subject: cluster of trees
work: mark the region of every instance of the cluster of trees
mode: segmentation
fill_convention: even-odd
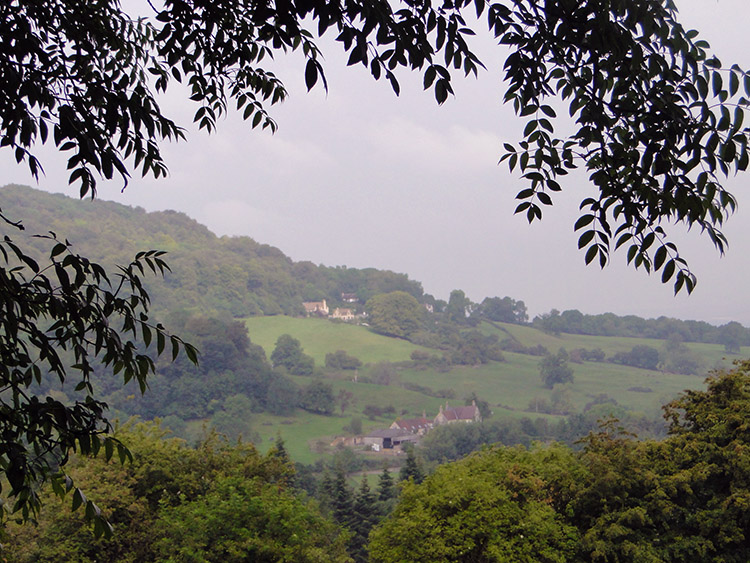
[[[451,294],[451,300],[443,313],[429,315],[424,307],[414,297],[402,292],[394,292],[376,296],[367,302],[368,323],[373,330],[381,334],[403,338],[424,346],[443,350],[442,355],[432,358],[419,355],[414,360],[422,365],[430,364],[444,367],[452,365],[475,365],[504,360],[498,337],[494,335],[485,335],[478,331],[467,328],[479,324],[479,316],[468,316],[469,301],[460,290],[454,290]]]
[[[149,381],[149,392],[140,395],[130,384],[123,387],[113,386],[111,382],[105,386],[106,378],[101,377],[102,392],[114,409],[125,417],[138,415],[148,419],[156,417],[169,417],[169,425],[175,432],[181,428],[180,421],[211,418],[220,430],[234,436],[241,432],[248,439],[246,422],[253,412],[267,411],[277,414],[286,414],[295,408],[299,391],[298,386],[284,374],[272,368],[263,349],[250,341],[245,324],[229,319],[214,318],[180,313],[170,315],[170,325],[188,337],[201,351],[201,361],[196,366],[181,358],[172,363],[162,362],[158,371]]]
[[[365,307],[368,317],[368,324],[374,331],[384,335],[407,339],[423,328],[423,323],[426,316],[426,310],[414,296],[402,291],[395,291],[385,294],[379,294],[368,300]]]
[[[331,474],[327,469],[323,474],[318,485],[316,495],[319,500],[322,511],[341,527],[349,533],[348,547],[350,555],[358,563],[366,563],[369,559],[367,552],[368,537],[372,529],[393,510],[398,496],[398,488],[388,468],[384,467],[379,477],[375,491],[370,488],[368,477],[364,475],[356,491],[348,485],[344,468],[338,465]]]
[[[573,371],[568,362],[580,364],[585,361],[596,362],[609,362],[641,369],[656,370],[687,375],[700,375],[705,373],[705,364],[699,356],[676,337],[667,340],[660,349],[647,345],[635,345],[631,350],[618,352],[608,359],[601,348],[588,349],[578,348],[568,351],[561,347],[556,354],[550,353],[548,349],[540,345],[528,348],[513,340],[506,340],[501,343],[502,349],[513,352],[543,357],[540,363],[540,375],[545,386],[550,389],[556,385],[573,381]]]
[[[70,474],[96,502],[114,528],[110,538],[95,537],[81,510],[74,511],[48,493],[44,494],[43,507],[37,518],[37,525],[19,525],[8,519],[3,530],[3,557],[16,562],[89,561],[194,561],[231,563],[250,560],[257,561],[350,562],[346,552],[347,534],[320,513],[315,505],[298,494],[294,487],[295,472],[280,442],[264,456],[248,443],[230,445],[213,434],[208,435],[193,449],[180,440],[169,437],[155,424],[140,423],[119,428],[115,434],[131,451],[133,460],[123,463],[84,456],[75,457],[69,468]]]
[[[327,353],[325,359],[325,366],[330,369],[349,370],[356,370],[362,366],[362,361],[343,350],[338,350],[333,353]]]
[[[148,379],[148,392],[141,394],[135,380],[124,385],[108,376],[105,367],[99,364],[94,365],[91,380],[101,397],[121,420],[125,420],[132,416],[139,416],[145,419],[162,418],[165,425],[178,435],[188,439],[196,438],[187,430],[189,421],[200,419],[208,421],[212,427],[233,439],[241,436],[248,441],[256,437],[252,424],[253,413],[268,412],[279,415],[289,415],[297,408],[330,416],[340,402],[334,394],[332,385],[317,377],[311,377],[307,384],[299,384],[287,375],[314,375],[314,359],[304,353],[299,340],[287,335],[280,336],[269,361],[264,350],[250,341],[246,326],[241,322],[230,319],[180,313],[169,315],[169,325],[192,342],[200,352],[200,362],[196,364],[181,356],[172,362],[162,359],[157,362],[158,371]],[[72,403],[77,399],[76,390],[47,373],[33,388],[35,394],[51,394]],[[337,352],[332,356],[348,367],[360,361],[356,358]]]
[[[552,334],[568,333],[601,336],[611,336],[634,337],[667,340],[671,338],[677,338],[684,342],[718,343],[724,345],[728,352],[738,353],[741,346],[750,345],[750,329],[746,328],[734,321],[718,327],[703,321],[688,321],[670,318],[664,316],[654,319],[645,319],[634,315],[620,316],[608,313],[594,315],[584,314],[577,310],[559,311],[554,309],[533,319],[532,326]]]
[[[442,314],[441,318],[461,326],[476,326],[483,321],[502,322],[518,324],[524,324],[529,320],[525,302],[507,297],[487,297],[480,303],[472,302],[461,289],[451,291],[448,302],[440,301],[435,304],[433,312]]]
[[[702,359],[692,351],[678,338],[670,338],[664,345],[661,354],[661,369],[667,372],[689,375],[700,375],[704,373],[706,368]]]
[[[699,375],[705,372],[705,365],[702,359],[677,338],[669,338],[660,350],[647,345],[636,345],[629,351],[616,353],[608,360],[613,363],[651,370],[660,370],[671,373],[677,373],[685,375]]]
[[[592,349],[580,348],[576,348],[570,351],[570,360],[576,363],[580,363],[584,361],[597,362],[603,362],[607,356],[602,349],[597,347]]]
[[[745,501],[748,495],[747,472],[750,447],[745,418],[750,407],[750,363],[744,362],[732,371],[709,378],[707,391],[688,391],[665,407],[669,435],[663,440],[637,441],[611,421],[588,436],[579,452],[557,445],[529,449],[500,447],[482,450],[459,462],[441,466],[422,485],[406,484],[395,512],[371,534],[370,553],[372,562],[427,561],[611,561],[639,563],[646,561],[746,561],[750,555],[750,530]]]
[[[421,283],[417,281],[409,279],[407,275],[373,268],[356,269],[343,266],[330,267],[324,266],[316,266],[309,262],[301,262],[296,264],[298,269],[305,268],[307,273],[303,278],[307,283],[306,288],[302,295],[305,301],[315,301],[323,299],[337,306],[351,307],[351,304],[341,302],[341,293],[356,294],[358,304],[364,304],[375,295],[401,291],[409,294],[421,301],[428,300],[435,301],[432,297],[424,293]]]
[[[627,352],[619,352],[613,355],[610,361],[617,364],[626,365],[643,369],[654,370],[658,369],[660,359],[658,350],[648,345],[637,345]]]
[[[315,363],[313,358],[303,352],[300,341],[288,334],[283,334],[278,338],[273,351],[270,357],[271,362],[274,368],[285,368],[290,374],[297,375],[308,376],[313,374],[315,367]]]

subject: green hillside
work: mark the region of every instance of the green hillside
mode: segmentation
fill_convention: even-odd
[[[212,314],[221,313],[237,318],[258,315],[303,314],[303,301],[327,299],[331,306],[341,306],[341,293],[356,293],[361,305],[373,295],[398,290],[405,291],[419,298],[423,297],[422,285],[402,274],[371,268],[361,269],[319,266],[309,262],[294,262],[277,248],[257,242],[249,237],[218,237],[202,225],[182,213],[168,211],[148,213],[143,209],[100,200],[80,200],[60,194],[52,194],[23,186],[10,185],[0,188],[0,207],[8,219],[22,219],[26,231],[22,234],[13,228],[6,233],[41,254],[46,244],[30,235],[52,231],[73,244],[73,250],[108,267],[129,262],[137,252],[151,249],[168,251],[167,261],[171,269],[163,280],[151,278],[145,280],[155,308],[159,312],[186,310]]]
[[[362,411],[367,404],[385,408],[389,406],[405,416],[434,416],[446,399],[404,389],[404,385],[418,385],[431,391],[452,390],[454,398],[446,400],[452,405],[463,404],[463,398],[474,394],[492,405],[493,419],[529,417],[556,420],[562,417],[534,412],[529,406],[533,398],[551,400],[552,390],[544,388],[539,376],[539,357],[505,352],[506,361],[474,366],[454,366],[449,372],[409,367],[407,361],[415,346],[402,340],[387,338],[370,333],[363,327],[334,323],[320,319],[302,319],[277,316],[245,319],[253,343],[261,345],[269,355],[279,334],[288,333],[299,339],[306,353],[312,355],[320,367],[327,352],[340,349],[358,357],[367,364],[359,372],[360,378],[366,378],[373,362],[407,362],[396,368],[397,379],[387,386],[352,381],[352,375],[328,374],[336,392],[343,389],[354,393],[355,403],[344,413],[329,417],[300,413],[293,417],[258,416],[255,426],[265,442],[270,443],[278,433],[284,437],[295,459],[310,461],[320,456],[312,450],[329,444],[338,435],[346,434],[344,428],[354,415],[363,419],[365,429],[386,426],[395,418],[386,416],[369,421]],[[573,412],[582,412],[594,399],[606,396],[626,410],[654,417],[660,416],[661,406],[684,390],[704,388],[704,377],[666,373],[603,362],[573,364],[574,382],[567,386]],[[641,344],[661,348],[664,343],[660,340],[576,335],[550,335],[530,327],[495,323],[481,327],[485,333],[498,332],[513,336],[526,346],[542,345],[554,351],[560,348],[601,348],[609,356]],[[701,357],[708,367],[729,366],[734,356],[728,356],[719,344],[690,344],[689,348]],[[300,383],[306,378],[295,378]]]
[[[246,237],[218,237],[186,215],[173,212],[148,213],[141,209],[100,201],[83,201],[17,186],[0,188],[0,206],[9,218],[23,217],[26,233],[11,232],[14,238],[42,253],[41,241],[25,235],[52,230],[73,243],[75,251],[108,265],[129,260],[139,249],[166,249],[172,270],[164,279],[150,278],[147,285],[157,311],[201,346],[204,353],[200,368],[180,363],[162,366],[145,397],[100,373],[96,388],[119,416],[165,417],[181,436],[193,440],[213,424],[242,422],[239,432],[258,440],[262,447],[281,434],[296,460],[309,462],[328,453],[334,437],[346,434],[353,418],[360,419],[364,429],[388,426],[396,416],[434,416],[442,403],[461,404],[472,395],[489,404],[495,421],[505,416],[516,420],[526,417],[557,421],[565,418],[559,412],[583,414],[593,403],[604,403],[616,411],[658,416],[660,406],[684,389],[702,388],[705,374],[712,368],[728,367],[732,360],[750,352],[746,345],[730,357],[719,342],[717,326],[662,318],[651,320],[609,315],[590,317],[568,311],[534,321],[533,325],[496,322],[510,313],[501,306],[524,305],[508,298],[473,305],[471,318],[464,318],[463,309],[447,314],[453,303],[439,303],[422,292],[421,284],[401,274],[376,270],[321,266],[291,260],[279,250]],[[368,297],[402,290],[435,307],[409,341],[376,334],[370,328],[315,318],[302,318],[302,301],[326,299],[330,307],[343,306],[341,293],[355,294],[359,302],[350,306],[361,310]],[[267,360],[281,334],[288,334],[300,341],[304,353],[313,358],[315,375],[332,386],[336,406],[327,416],[301,409],[297,403],[279,404],[279,395],[296,401],[313,379],[272,369]],[[699,365],[695,376],[636,368],[610,361],[642,345],[663,356],[671,345]],[[563,347],[569,355],[577,350],[599,350],[606,361],[570,361],[575,380],[561,389],[545,389],[539,373],[540,353],[555,353]],[[365,364],[355,372],[325,369],[325,355],[342,349]],[[555,333],[552,321],[582,330],[620,330],[624,336]],[[455,359],[464,347],[479,343],[497,354],[467,361]],[[71,396],[71,390],[48,386],[42,391]],[[643,334],[665,334],[664,339],[635,337],[640,326]],[[563,410],[539,408],[557,401],[567,407]],[[415,350],[428,359],[423,364],[411,360]],[[342,412],[338,396],[352,396]],[[245,327],[253,345],[246,345]]]

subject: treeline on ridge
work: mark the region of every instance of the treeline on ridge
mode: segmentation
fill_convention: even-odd
[[[568,333],[595,336],[633,337],[664,340],[675,339],[684,342],[707,343],[716,343],[724,345],[728,352],[738,352],[741,346],[750,345],[750,329],[743,327],[740,323],[732,321],[721,326],[716,326],[704,321],[682,320],[662,316],[654,319],[645,319],[634,315],[618,316],[612,313],[607,313],[592,315],[583,313],[577,310],[568,310],[561,312],[555,308],[549,312],[535,317],[531,324],[536,328],[552,334]]]

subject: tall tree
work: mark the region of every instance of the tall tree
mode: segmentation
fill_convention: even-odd
[[[366,304],[370,327],[377,332],[387,335],[403,338],[407,338],[421,328],[422,323],[425,313],[424,307],[411,295],[402,291],[396,291],[391,293],[375,295]]]
[[[367,476],[365,475],[362,480],[354,498],[352,525],[352,537],[350,541],[350,550],[356,562],[368,562],[368,557],[366,548],[370,532],[379,519],[376,502],[376,497],[369,487]]]
[[[540,376],[545,387],[552,389],[555,385],[567,383],[573,381],[573,371],[568,364],[568,355],[564,348],[560,348],[557,354],[546,354],[540,363]]]
[[[424,479],[425,475],[416,456],[415,447],[407,447],[407,457],[400,471],[399,476],[400,481],[412,481],[417,484],[421,483]]]
[[[330,495],[331,515],[334,521],[344,528],[351,530],[354,525],[354,495],[346,480],[346,474],[342,466],[338,466],[335,470]]]
[[[388,501],[396,497],[396,491],[394,482],[387,465],[384,464],[383,469],[379,477],[377,491],[379,501],[384,502]]]

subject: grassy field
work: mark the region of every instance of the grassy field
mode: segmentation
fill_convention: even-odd
[[[252,342],[262,346],[269,357],[278,338],[281,334],[289,334],[301,341],[305,353],[313,357],[317,365],[324,366],[325,354],[343,350],[358,358],[364,363],[373,363],[386,361],[397,362],[409,360],[413,350],[421,348],[406,341],[378,335],[361,326],[332,322],[324,319],[306,318],[296,318],[284,316],[269,316],[244,319]]]
[[[609,358],[618,352],[626,352],[638,345],[647,345],[660,350],[665,342],[661,340],[641,338],[578,335],[568,334],[553,335],[544,333],[531,327],[502,323],[494,323],[495,326],[484,323],[480,329],[486,334],[497,334],[501,340],[511,336],[526,346],[543,345],[553,353],[563,346],[568,351],[578,348],[584,348],[588,349],[601,348]],[[740,354],[734,355],[728,354],[721,344],[687,343],[686,345],[703,359],[707,369],[724,368],[730,367],[734,359],[747,357],[750,353],[750,347],[743,347]]]
[[[344,427],[356,416],[362,420],[364,430],[387,427],[396,416],[415,417],[423,413],[432,418],[446,399],[430,396],[440,390],[452,390],[454,398],[447,400],[450,405],[463,404],[464,398],[474,393],[492,406],[495,417],[549,416],[528,412],[530,400],[537,398],[550,399],[552,391],[544,388],[539,375],[539,357],[505,352],[506,361],[477,366],[456,367],[447,373],[432,369],[422,370],[397,366],[395,379],[388,386],[365,383],[371,365],[365,365],[359,372],[359,382],[354,382],[352,372],[326,373],[336,395],[343,389],[355,395],[353,403],[344,413],[336,412],[334,416],[321,416],[297,410],[293,416],[280,417],[263,413],[253,414],[253,428],[261,436],[260,449],[266,451],[279,434],[283,437],[293,458],[308,464],[323,456],[335,437],[345,435]],[[287,333],[300,340],[305,351],[315,359],[317,366],[323,366],[326,353],[341,349],[369,364],[385,361],[406,362],[417,347],[403,340],[387,338],[370,332],[367,328],[319,319],[303,319],[278,316],[246,319],[251,339],[270,354],[279,335]],[[606,395],[627,409],[653,416],[658,414],[662,405],[684,390],[704,387],[704,377],[669,374],[606,363],[585,362],[581,364],[570,364],[574,371],[574,382],[568,386],[569,399],[576,411],[580,411],[597,396]],[[550,335],[526,326],[497,324],[481,326],[481,330],[488,334],[497,333],[501,340],[510,335],[526,346],[542,345],[553,352],[561,348],[601,348],[608,357],[642,343],[661,350],[664,343],[658,340],[574,335]],[[709,344],[689,344],[690,349],[700,356],[707,368],[730,367],[733,357],[727,357],[722,346]],[[361,413],[367,404],[382,408],[393,407],[395,414],[370,420]],[[403,384],[419,385],[428,390],[427,394],[404,389]],[[294,377],[301,387],[309,382],[310,378]],[[750,348],[742,351],[750,355]]]
[[[450,388],[454,390],[456,398],[460,400],[474,393],[494,406],[504,406],[514,410],[525,410],[533,398],[541,397],[549,400],[552,392],[543,387],[539,374],[539,358],[517,354],[506,353],[507,362],[493,363],[480,366],[454,368],[450,373],[440,373],[429,371],[406,370],[402,372],[402,380],[437,389]],[[569,386],[573,406],[580,411],[595,397],[604,393],[630,410],[653,413],[663,404],[684,389],[702,387],[703,377],[666,374],[605,363],[570,364],[574,371],[574,383]],[[635,388],[652,390],[648,392],[629,390]]]

